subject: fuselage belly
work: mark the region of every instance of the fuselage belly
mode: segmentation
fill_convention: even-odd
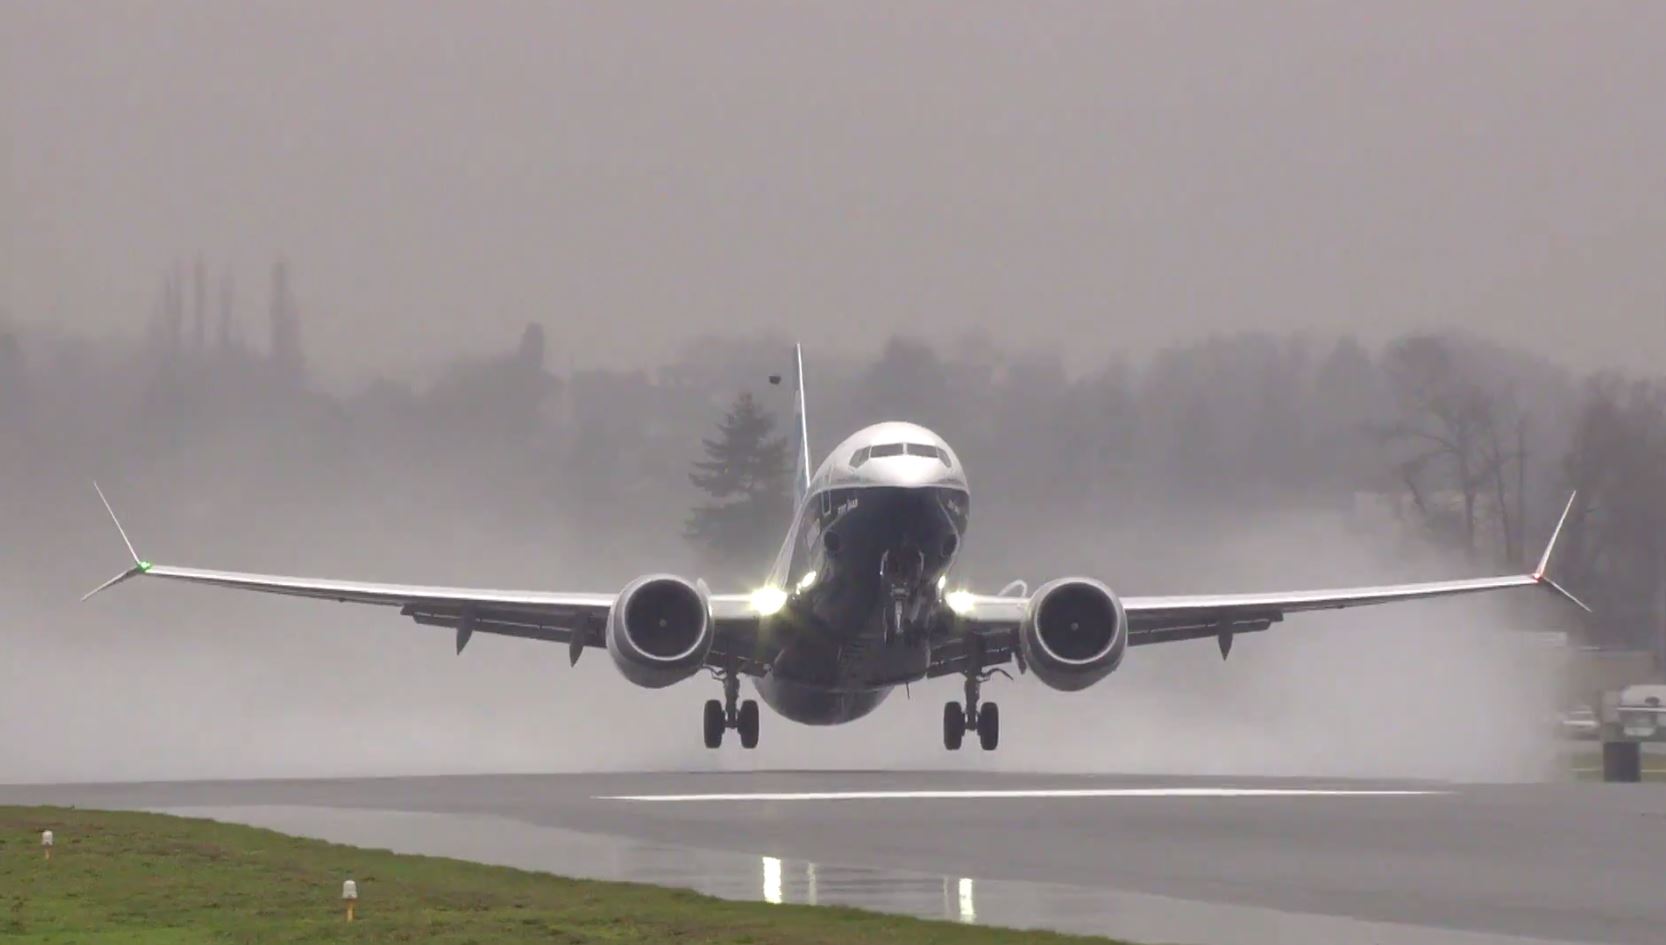
[[[968,495],[957,461],[938,437],[914,425],[889,424],[864,431],[834,451],[820,472],[778,559],[772,581],[793,592],[787,606],[768,619],[765,631],[791,641],[777,655],[768,674],[756,680],[759,694],[780,715],[805,724],[832,725],[857,719],[873,711],[895,686],[924,678],[931,656],[927,627],[941,614],[943,580],[959,551],[968,520]],[[900,442],[925,444],[937,456],[883,456],[850,462],[863,448],[883,447],[894,437]]]

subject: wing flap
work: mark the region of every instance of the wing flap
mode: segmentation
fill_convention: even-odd
[[[606,644],[600,627],[604,617],[596,621],[597,629],[593,631],[584,619],[562,621],[542,620],[530,615],[497,615],[476,613],[468,617],[465,630],[465,617],[461,610],[442,612],[417,605],[409,605],[400,612],[420,625],[442,627],[457,630],[465,635],[459,638],[466,642],[467,635],[477,632],[559,643],[571,643],[576,637],[582,645],[599,646]]]

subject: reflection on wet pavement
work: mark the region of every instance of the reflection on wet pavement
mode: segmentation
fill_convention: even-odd
[[[1332,945],[1340,941],[1387,945],[1544,945],[1545,940],[1376,922],[1068,885],[923,874],[646,843],[632,838],[537,826],[500,817],[298,806],[155,807],[158,812],[241,823],[353,845],[456,858],[591,879],[634,882],[685,888],[727,899],[813,905],[841,905],[932,919],[1111,936],[1137,942],[1236,943],[1243,945]]]

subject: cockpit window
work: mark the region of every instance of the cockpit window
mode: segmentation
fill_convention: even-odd
[[[907,455],[934,458],[948,466],[948,462],[945,451],[934,445],[910,443],[906,445]]]
[[[864,447],[853,453],[850,462],[852,468],[860,467],[871,458],[881,458],[905,455],[936,459],[947,467],[950,463],[946,451],[934,445],[915,443],[891,443]]]

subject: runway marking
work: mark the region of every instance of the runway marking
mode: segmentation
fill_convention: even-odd
[[[781,801],[1021,799],[1127,798],[1154,797],[1187,798],[1350,797],[1443,796],[1449,791],[1405,789],[1297,789],[1212,787],[1159,787],[1155,788],[1113,788],[1006,790],[916,790],[816,792],[772,792],[626,795],[598,796],[592,799],[655,803],[750,801]]]

